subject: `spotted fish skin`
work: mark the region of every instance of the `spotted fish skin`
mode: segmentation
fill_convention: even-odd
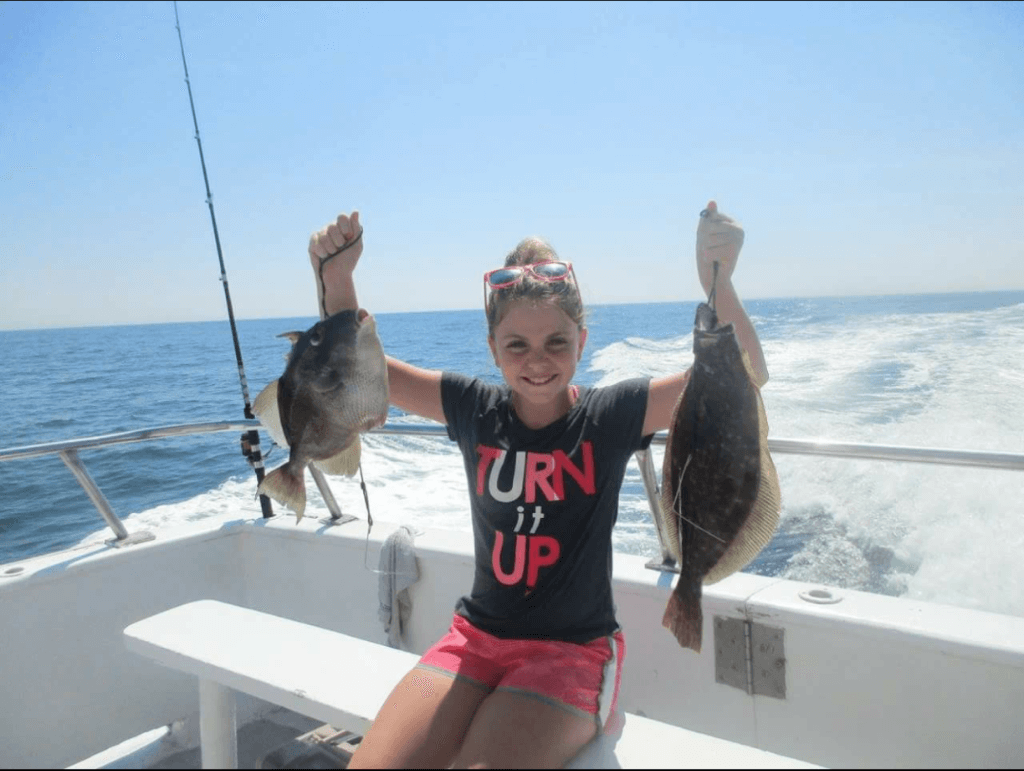
[[[778,523],[780,500],[777,475],[767,448],[767,419],[749,360],[737,341],[732,324],[720,326],[713,308],[704,302],[697,309],[694,330],[694,362],[688,382],[673,412],[662,470],[662,508],[669,551],[679,564],[680,575],[663,617],[663,625],[673,633],[680,645],[700,653],[702,640],[701,584],[713,583],[745,567],[772,538]]]

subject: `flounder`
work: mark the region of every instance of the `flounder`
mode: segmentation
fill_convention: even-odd
[[[361,453],[360,433],[383,424],[387,417],[389,401],[387,366],[373,317],[361,309],[343,311],[320,321],[304,332],[290,332],[279,336],[290,338],[293,344],[285,371],[279,379],[269,384],[255,399],[252,409],[277,443],[291,448],[288,462],[268,474],[257,490],[292,508],[300,521],[306,505],[305,467],[312,462],[327,473],[351,476],[358,470]]]
[[[767,448],[768,425],[758,387],[748,358],[739,345],[732,324],[720,326],[713,306],[703,302],[697,309],[693,334],[695,358],[690,378],[675,408],[667,441],[662,474],[662,505],[667,545],[681,572],[663,618],[663,625],[673,632],[681,646],[700,652],[702,640],[701,584],[712,584],[745,567],[773,537],[778,521],[781,501],[777,474]]]

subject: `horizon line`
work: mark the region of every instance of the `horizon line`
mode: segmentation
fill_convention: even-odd
[[[744,301],[744,307],[751,303],[790,300],[828,300],[865,299],[891,297],[911,297],[1024,293],[1024,288],[1009,289],[952,291],[906,292],[836,295],[793,295],[750,298]],[[217,318],[201,319],[183,319],[159,321],[133,321],[45,326],[14,327],[0,326],[0,332],[57,331],[75,329],[99,329],[125,327],[182,324],[202,324],[228,322],[229,318],[225,315]],[[588,304],[586,308],[650,305],[683,305],[701,303],[702,299],[686,300],[664,300],[594,303]],[[444,308],[401,311],[382,311],[372,314],[376,316],[444,313],[458,313],[483,310],[474,306],[465,308]],[[236,317],[234,321],[259,321],[279,319],[316,319],[315,313],[295,315],[280,315]]]

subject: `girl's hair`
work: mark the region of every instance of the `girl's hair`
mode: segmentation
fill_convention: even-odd
[[[486,308],[489,335],[493,335],[495,329],[512,303],[524,299],[541,302],[551,300],[555,301],[563,312],[582,329],[584,322],[584,311],[579,290],[575,283],[575,277],[561,281],[545,282],[536,279],[528,272],[521,281],[508,287],[491,291]],[[504,267],[519,266],[560,259],[552,246],[542,239],[535,237],[524,238],[506,257]]]

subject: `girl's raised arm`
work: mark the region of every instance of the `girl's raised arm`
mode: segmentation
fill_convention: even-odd
[[[744,239],[743,227],[730,217],[718,211],[716,203],[711,201],[701,214],[696,237],[696,255],[698,274],[705,292],[709,295],[714,285],[715,295],[715,308],[720,324],[733,323],[738,342],[749,358],[754,374],[754,384],[760,388],[768,381],[768,373],[760,341],[732,283],[732,277]],[[673,409],[689,378],[689,370],[683,373],[653,380],[650,385],[647,410],[645,414],[644,435],[667,429],[671,422]],[[717,278],[713,267],[718,262]]]
[[[354,271],[363,250],[363,230],[357,210],[350,215],[340,214],[335,221],[311,235],[308,250],[315,277],[321,319],[345,310],[355,310],[359,308],[354,279]],[[390,402],[401,409],[440,422],[445,422],[441,400],[440,384],[441,371],[420,368],[387,356]]]

